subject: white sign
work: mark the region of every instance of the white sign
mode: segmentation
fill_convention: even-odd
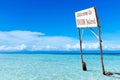
[[[76,20],[76,24],[78,28],[83,27],[97,27],[98,25],[96,15],[95,7],[91,7],[93,8],[90,8],[76,12],[75,13]]]

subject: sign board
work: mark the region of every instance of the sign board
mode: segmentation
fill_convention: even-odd
[[[81,28],[88,27],[97,27],[98,25],[96,14],[95,7],[92,7],[90,8],[76,12],[75,13],[76,20],[76,24],[78,28],[83,27]]]

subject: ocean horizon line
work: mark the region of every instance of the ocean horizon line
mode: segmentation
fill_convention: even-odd
[[[79,55],[80,53],[80,51],[8,51],[4,52],[6,51],[1,51],[0,54],[59,54],[63,55],[61,54],[66,55]],[[83,55],[93,55],[91,54],[95,55],[99,55],[100,54],[99,50],[83,50]],[[107,50],[103,50],[103,54],[106,55],[120,55],[120,50],[113,50],[115,51]]]

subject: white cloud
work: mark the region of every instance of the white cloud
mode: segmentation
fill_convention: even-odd
[[[35,50],[79,50],[79,40],[77,39],[65,36],[46,36],[44,33],[40,32],[23,31],[16,31],[2,32],[1,30],[0,35],[0,51],[11,51],[30,50],[34,51]],[[92,50],[90,49],[94,50],[99,49],[99,44],[96,42],[84,42],[82,47],[84,48],[82,49]],[[120,50],[120,45],[110,45],[105,41],[103,44],[103,49],[115,49]]]
[[[107,40],[108,41],[104,41],[103,44],[103,46],[104,44],[103,49],[108,50],[120,50],[120,43],[119,42]]]
[[[0,46],[0,51],[20,51],[26,49],[26,45],[22,44],[21,45],[13,46],[3,46],[5,45]]]

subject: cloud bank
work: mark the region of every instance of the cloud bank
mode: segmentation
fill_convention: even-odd
[[[25,31],[16,31],[2,32],[1,30],[0,35],[0,51],[21,51],[23,50],[34,51],[38,50],[36,51],[41,50],[39,51],[53,50],[64,50],[66,51],[79,50],[79,40],[71,37],[63,36],[48,36],[41,32],[37,32]],[[87,42],[85,43],[83,43],[83,49],[90,50],[95,50],[99,49],[99,44],[97,42],[93,43],[95,42],[91,43]],[[109,46],[108,48],[108,45],[103,46],[104,49],[120,49],[120,46],[111,46],[113,47]]]

